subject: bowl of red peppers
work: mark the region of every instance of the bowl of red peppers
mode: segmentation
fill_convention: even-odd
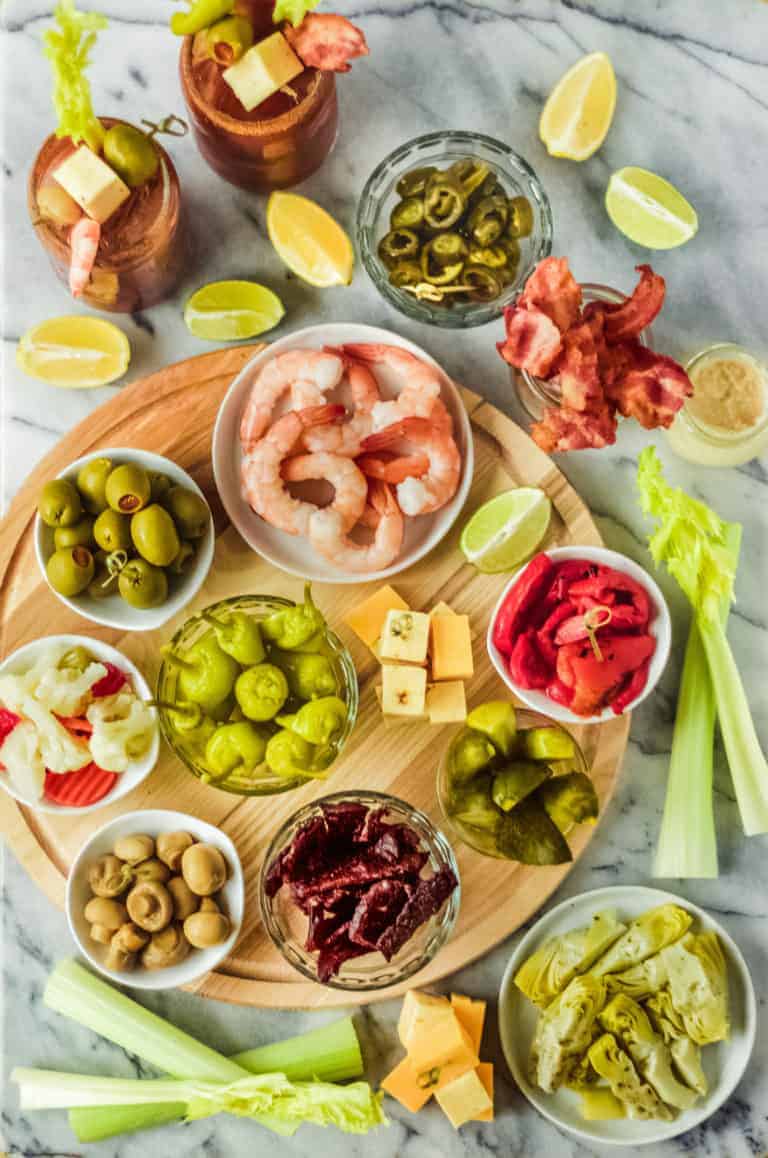
[[[600,723],[636,707],[654,689],[667,663],[671,644],[671,624],[668,608],[659,587],[635,561],[604,548],[574,546],[553,549],[536,555],[507,584],[492,615],[487,638],[488,653],[502,679],[523,704],[565,723]]]

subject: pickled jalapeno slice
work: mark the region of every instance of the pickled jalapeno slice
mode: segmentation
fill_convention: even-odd
[[[466,158],[452,164],[448,171],[459,183],[467,196],[471,195],[476,190],[481,187],[488,177],[490,172],[488,165],[474,158]]]
[[[416,195],[403,199],[393,209],[390,216],[391,230],[408,229],[417,229],[424,221],[424,200]]]
[[[427,225],[436,229],[449,229],[459,221],[466,207],[466,198],[460,186],[450,178],[440,174],[437,174],[430,179],[425,193],[424,206],[424,220]]]
[[[465,265],[462,275],[462,281],[467,287],[469,300],[480,302],[489,302],[499,296],[503,288],[503,283],[497,272],[484,265]]]
[[[508,200],[508,216],[507,235],[511,238],[523,238],[529,236],[533,230],[534,222],[533,210],[530,202],[526,197],[518,196]]]
[[[411,260],[405,260],[396,262],[391,268],[389,274],[389,282],[394,286],[399,288],[412,287],[418,285],[422,280],[421,266],[417,261]]]
[[[384,236],[379,244],[378,253],[385,265],[390,266],[402,259],[415,257],[419,254],[420,242],[418,235],[411,229],[404,228],[391,231]]]
[[[461,274],[464,264],[463,258],[447,264],[435,257],[433,247],[436,238],[425,246],[421,254],[421,268],[424,279],[431,284],[441,286],[457,281]]]
[[[473,241],[480,246],[488,246],[493,244],[503,233],[507,224],[509,212],[507,200],[504,196],[493,195],[481,199],[471,211],[467,225],[468,231]]]
[[[505,248],[498,244],[484,247],[478,246],[469,246],[468,257],[469,262],[475,265],[485,266],[495,270],[507,264],[508,260],[508,255]]]
[[[433,174],[437,173],[437,169],[433,166],[415,169],[403,175],[398,181],[396,187],[397,194],[403,199],[423,195],[426,189],[427,183]]]

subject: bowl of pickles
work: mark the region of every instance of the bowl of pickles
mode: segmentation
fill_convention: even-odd
[[[481,854],[532,865],[565,864],[573,859],[567,838],[571,830],[581,823],[595,824],[599,810],[598,796],[588,773],[587,762],[576,740],[564,727],[538,712],[517,709],[508,701],[496,700],[480,704],[469,713],[465,724],[453,737],[438,767],[438,798],[446,821],[460,839]]]
[[[357,240],[365,268],[383,296],[401,312],[421,322],[449,328],[465,328],[484,324],[498,318],[517,295],[534,266],[551,252],[553,226],[549,200],[537,177],[526,161],[501,141],[468,131],[433,132],[408,142],[387,156],[370,175],[357,206]]]
[[[314,779],[324,779],[349,738],[357,716],[358,688],[356,671],[349,652],[327,624],[307,585],[302,604],[272,595],[240,595],[209,606],[188,619],[163,649],[155,700],[164,737],[179,759],[204,783],[236,795],[269,795],[292,790]]]

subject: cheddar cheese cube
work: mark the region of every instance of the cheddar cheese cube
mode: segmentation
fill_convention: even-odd
[[[445,601],[440,601],[430,610],[430,616],[441,614],[455,614],[452,608]]]
[[[463,681],[446,681],[428,686],[426,697],[426,710],[431,724],[440,725],[463,722],[467,715],[465,688]]]
[[[479,1053],[486,1011],[486,1002],[481,1000],[474,1000],[466,996],[457,994],[451,994],[450,1001],[458,1019],[469,1035],[476,1053]]]
[[[407,1056],[381,1081],[381,1087],[410,1111],[415,1113],[424,1106],[431,1096],[433,1092],[431,1088],[425,1088],[420,1085],[418,1076]]]
[[[64,160],[53,173],[53,178],[83,210],[87,216],[102,224],[130,197],[130,189],[107,163],[86,145],[82,145]]]
[[[476,1066],[479,1060],[469,1035],[457,1018],[449,1003],[445,1002],[448,1016],[441,1020],[436,1021],[427,1032],[413,1036],[407,1049],[409,1059],[415,1070],[422,1076],[423,1080],[438,1084],[442,1068],[450,1063],[454,1068],[453,1072],[457,1075]]]
[[[246,51],[238,61],[223,72],[223,79],[230,87],[246,110],[250,111],[304,71],[304,65],[281,32],[277,31]]]
[[[426,669],[419,667],[406,665],[384,664],[382,668],[382,710],[385,716],[398,716],[419,717],[425,715],[426,687]]]
[[[488,1094],[491,1104],[487,1109],[478,1113],[474,1119],[481,1122],[494,1120],[494,1068],[492,1063],[484,1062],[480,1062],[476,1068],[477,1076]]]
[[[493,1110],[493,1102],[475,1068],[466,1072],[435,1093],[435,1097],[452,1124],[457,1129],[469,1120],[477,1120],[479,1116]]]
[[[405,663],[422,664],[426,663],[430,634],[430,617],[425,613],[408,610],[391,610],[387,612],[380,638],[378,651],[382,661],[390,660]]]
[[[438,1023],[453,1018],[453,1012],[448,1001],[443,997],[420,992],[416,990],[408,990],[404,998],[397,1026],[398,1036],[404,1048],[409,1051],[411,1042]]]
[[[388,584],[380,588],[346,615],[343,620],[367,646],[373,647],[381,634],[389,610],[409,611],[409,607],[405,600]]]
[[[454,680],[465,680],[471,678],[474,673],[474,667],[468,615],[440,614],[431,616],[431,673],[433,681]]]

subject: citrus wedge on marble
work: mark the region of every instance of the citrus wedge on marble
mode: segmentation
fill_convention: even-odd
[[[265,286],[246,280],[229,280],[210,283],[201,287],[187,301],[184,312],[184,320],[191,333],[198,338],[214,341],[230,341],[250,338],[261,334],[277,325],[285,314],[284,307],[279,297]]]
[[[581,58],[560,79],[546,101],[539,123],[539,134],[550,155],[582,162],[593,155],[603,142],[611,125],[616,103],[616,78],[610,58],[604,52],[595,52]]]
[[[678,247],[692,238],[698,230],[698,218],[695,210],[685,198],[670,182],[650,171],[636,167],[625,167],[611,176],[605,197],[606,210],[613,224],[634,243],[651,249],[664,250]]]
[[[474,513],[465,526],[461,536],[460,547],[467,560],[483,573],[493,573],[511,570],[534,552],[545,536],[551,518],[551,502],[545,493],[537,488],[522,487],[499,494],[485,503]]]
[[[21,338],[16,348],[16,362],[24,372],[52,386],[67,388],[95,388],[111,383],[126,373],[130,360],[130,346],[127,336],[113,323],[95,317],[70,315],[45,320],[29,329]]]
[[[311,285],[322,288],[349,284],[352,280],[354,253],[350,238],[330,214],[314,201],[296,194],[277,191],[271,194],[267,206],[266,222],[269,237],[278,254],[291,271]]]

